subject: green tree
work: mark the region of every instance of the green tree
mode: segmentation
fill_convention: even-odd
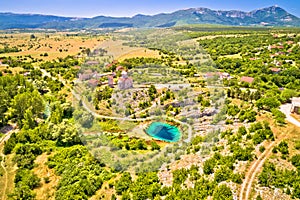
[[[44,104],[43,99],[40,94],[36,91],[32,91],[34,92],[27,92],[19,94],[14,97],[13,104],[14,113],[19,123],[19,125],[22,125],[22,119],[24,119],[24,112],[25,114],[27,110],[30,110],[33,118],[35,118],[39,116],[43,113],[45,107]]]
[[[277,123],[282,124],[286,123],[285,122],[285,118],[286,118],[285,114],[280,111],[280,110],[276,108],[272,108],[271,111]]]
[[[219,183],[223,181],[227,181],[226,180],[230,179],[232,173],[232,169],[231,171],[227,166],[221,166],[221,168],[215,171],[217,172],[214,173],[215,179],[215,180],[218,184]]]
[[[116,188],[116,192],[118,195],[122,195],[121,194],[129,189],[132,183],[132,178],[129,172],[124,172],[121,177],[116,183],[115,190]]]
[[[131,200],[130,193],[128,192],[124,192],[122,195],[122,196],[121,200]]]
[[[34,189],[36,187],[40,184],[40,178],[37,177],[31,170],[25,169],[18,169],[16,174],[14,182],[15,182],[17,186],[20,185],[25,185],[29,187],[30,189]]]
[[[241,126],[240,128],[239,126],[238,133],[239,134],[246,135],[247,134],[247,130],[245,126]]]
[[[212,174],[214,172],[214,168],[216,165],[217,164],[215,159],[213,158],[211,158],[207,160],[204,162],[203,170],[205,174]]]
[[[281,141],[278,146],[278,150],[284,155],[288,155],[289,153],[288,147],[288,143],[285,141]]]
[[[148,93],[151,100],[152,102],[155,98],[157,93],[157,91],[154,85],[151,85],[148,90]]]
[[[233,200],[233,196],[232,192],[230,188],[224,184],[222,184],[216,188],[213,194],[213,200]]]
[[[296,154],[298,155],[294,155],[291,159],[292,164],[296,167],[297,167],[300,172],[300,154]]]
[[[94,116],[90,113],[83,110],[76,109],[73,113],[74,118],[79,124],[85,128],[91,128],[93,124]]]
[[[30,37],[30,39],[35,39],[37,37],[33,34],[31,34]]]
[[[262,98],[258,100],[257,99],[256,106],[260,109],[264,109],[270,111],[271,109],[279,107],[281,103],[280,102],[278,99],[279,98],[273,97],[264,97]]]
[[[23,122],[23,128],[24,130],[33,129],[35,127],[36,123],[34,120],[33,114],[32,114],[31,110],[26,110],[25,115],[24,113],[24,118],[22,124]]]
[[[24,185],[20,185],[19,187],[15,187],[15,188],[12,194],[9,194],[8,196],[15,200],[26,200],[24,199],[28,200],[32,200],[36,199],[36,195],[35,194],[28,186]]]
[[[152,151],[156,150],[160,150],[160,146],[154,141],[152,141],[151,144],[151,149]]]
[[[49,127],[52,131],[52,138],[57,141],[57,143],[58,145],[67,146],[75,145],[80,143],[80,139],[78,135],[79,133],[78,127],[75,126],[70,120],[64,119],[61,123],[57,125],[53,124],[50,124]]]
[[[16,138],[16,133],[12,133],[11,137],[7,140],[4,144],[3,152],[5,155],[10,154],[15,147],[17,143]]]

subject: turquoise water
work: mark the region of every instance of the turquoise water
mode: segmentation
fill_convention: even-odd
[[[180,140],[181,134],[178,128],[169,124],[160,122],[152,122],[146,130],[145,130],[147,134],[156,139],[168,142],[176,142]]]

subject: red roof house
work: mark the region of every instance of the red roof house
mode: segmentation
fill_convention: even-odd
[[[246,82],[252,84],[254,80],[254,78],[245,76],[244,76],[242,77],[241,77],[240,81],[242,82]]]

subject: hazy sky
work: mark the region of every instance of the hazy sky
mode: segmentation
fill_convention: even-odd
[[[250,11],[258,8],[269,7],[267,6],[277,5],[285,9],[289,12],[299,17],[300,17],[300,0],[205,0],[207,1],[201,0],[0,0],[0,12],[29,13],[48,14],[64,16],[83,17],[90,17],[102,15],[115,16],[132,16],[136,14],[155,14],[163,12],[172,12],[181,9],[195,7],[205,7],[213,9],[230,10],[237,10]]]

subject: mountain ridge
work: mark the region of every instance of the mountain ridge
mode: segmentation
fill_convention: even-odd
[[[86,29],[109,28],[135,27],[138,28],[163,27],[169,27],[187,24],[215,24],[237,26],[293,26],[300,27],[300,18],[287,12],[287,11],[277,5],[269,7],[258,9],[248,12],[237,10],[214,10],[207,8],[200,7],[198,8],[191,8],[179,10],[171,13],[162,13],[151,15],[138,14],[131,17],[122,17],[96,16],[91,18],[71,17],[65,17],[52,15],[34,14],[17,14],[8,12],[0,13],[0,29],[14,29],[33,28],[56,29]]]

